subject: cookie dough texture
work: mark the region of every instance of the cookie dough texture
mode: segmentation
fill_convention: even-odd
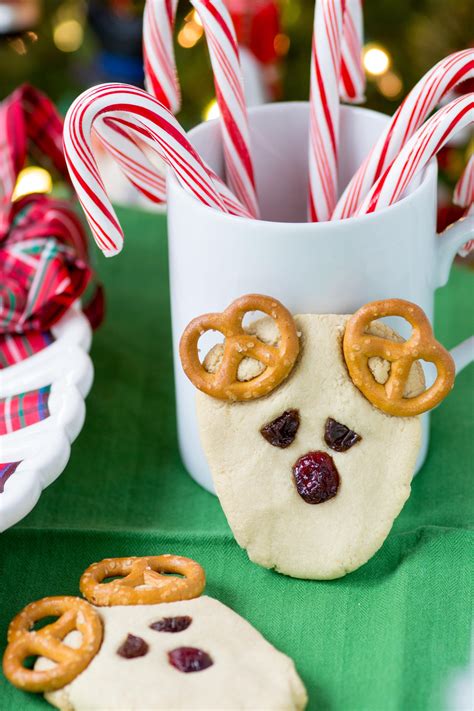
[[[307,694],[291,659],[274,648],[248,622],[217,600],[204,596],[193,600],[153,605],[121,606],[106,608],[96,608],[104,623],[104,639],[100,650],[87,669],[65,688],[45,695],[48,701],[64,711],[141,711],[185,709],[218,710],[233,709],[297,711],[306,707]],[[211,655],[214,665],[202,671],[186,674],[177,670],[168,663],[167,652],[182,646],[198,647]],[[132,659],[124,659],[115,653],[129,633],[138,636],[148,642],[149,650],[145,656]],[[193,623],[185,630],[178,633],[156,632],[148,626],[164,617],[173,617],[179,615],[190,615]],[[80,633],[74,631],[65,640],[72,646]]]
[[[408,496],[421,439],[420,418],[402,418],[389,416],[372,406],[350,380],[342,355],[342,339],[348,316],[334,315],[303,315],[294,317],[301,336],[301,352],[295,368],[286,381],[266,397],[249,402],[227,403],[197,392],[197,409],[201,438],[221,504],[237,541],[255,563],[295,577],[318,579],[338,578],[356,569],[370,559],[383,543]],[[310,506],[297,494],[292,475],[293,464],[305,453],[318,450],[327,452],[333,459],[340,475],[340,485],[336,496],[322,504]],[[260,429],[288,409],[299,409],[300,426],[294,442],[286,449],[275,448],[262,437]],[[358,433],[363,440],[346,452],[334,452],[324,442],[324,426],[329,416]],[[410,396],[424,389],[422,368],[418,365],[412,371],[409,387]],[[372,362],[377,379],[386,379],[389,368],[387,362]],[[374,324],[378,335],[394,338],[393,332],[383,324]]]

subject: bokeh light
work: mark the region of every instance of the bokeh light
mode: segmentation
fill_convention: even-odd
[[[203,112],[203,119],[207,121],[208,120],[215,119],[220,116],[220,111],[216,100],[214,98],[205,108]]]
[[[203,35],[203,30],[202,26],[192,20],[185,23],[181,29],[178,34],[177,40],[180,46],[184,48],[193,48]]]
[[[191,18],[191,20],[201,27],[203,27],[202,22],[196,10],[193,10]]]
[[[383,75],[389,68],[391,64],[391,59],[389,54],[386,49],[381,46],[372,43],[365,46],[363,50],[363,63],[365,70],[369,75],[378,76]]]
[[[78,50],[82,44],[83,40],[83,28],[80,22],[76,19],[68,19],[60,22],[54,27],[53,34],[53,39],[54,43],[59,50],[63,52],[74,52]]]
[[[15,52],[21,56],[26,55],[27,51],[26,45],[25,44],[23,40],[19,37],[8,40],[9,41],[9,45]]]
[[[288,53],[290,46],[290,39],[287,34],[280,33],[275,36],[274,41],[274,49],[277,55],[281,57],[286,55]]]
[[[50,173],[41,167],[31,166],[20,171],[14,190],[12,198],[14,201],[33,193],[50,193],[52,189],[52,179]]]
[[[401,96],[403,88],[403,83],[401,77],[393,71],[389,70],[384,74],[377,78],[377,86],[382,95],[391,100],[397,99]]]

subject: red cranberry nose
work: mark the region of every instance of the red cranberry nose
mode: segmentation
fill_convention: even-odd
[[[293,467],[293,475],[298,493],[304,501],[310,504],[320,504],[336,496],[340,480],[338,471],[331,456],[324,452],[320,451],[309,452],[299,458]]]

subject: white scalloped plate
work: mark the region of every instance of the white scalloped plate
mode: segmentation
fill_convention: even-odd
[[[0,532],[5,530],[26,516],[35,506],[44,488],[54,481],[64,470],[70,455],[70,445],[78,435],[83,425],[85,416],[85,399],[92,385],[93,369],[88,353],[92,337],[90,325],[77,304],[51,329],[55,340],[43,350],[20,362],[0,371],[0,400],[47,387],[47,416],[39,422],[8,433],[0,437],[0,463],[19,463],[6,480],[0,495]]]

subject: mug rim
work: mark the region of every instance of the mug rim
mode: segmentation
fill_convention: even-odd
[[[182,199],[191,201],[196,209],[202,211],[203,215],[210,214],[217,220],[244,222],[255,222],[270,229],[305,229],[312,230],[321,229],[322,225],[326,229],[337,229],[342,223],[346,225],[362,224],[369,220],[380,219],[388,213],[408,207],[411,202],[417,199],[418,195],[437,175],[437,160],[434,156],[427,164],[422,172],[419,185],[407,195],[388,206],[367,214],[349,217],[342,220],[331,220],[319,222],[288,222],[257,219],[229,214],[200,202],[197,197],[187,192],[180,184],[171,169],[167,167],[167,203],[169,203],[170,185],[180,194]],[[248,115],[273,110],[282,110],[292,106],[307,107],[310,103],[306,101],[290,101],[286,102],[271,102],[248,108]],[[345,104],[341,108],[345,110],[368,114],[388,121],[391,117],[387,114],[364,107]],[[197,133],[218,124],[219,118],[201,122],[187,132],[188,137],[193,145],[193,136]]]

